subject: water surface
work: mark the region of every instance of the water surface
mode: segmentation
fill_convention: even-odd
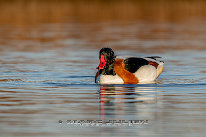
[[[204,8],[204,2],[184,2],[176,3],[179,11],[183,10],[184,12],[180,14],[174,12],[176,16],[173,19],[170,14],[175,4],[158,3],[159,6],[149,9],[145,3],[127,3],[126,9],[130,9],[121,16],[115,16],[120,14],[125,3],[90,3],[85,7],[85,3],[61,2],[59,4],[53,3],[48,4],[42,15],[37,12],[39,8],[45,7],[45,3],[37,2],[23,4],[20,2],[10,4],[2,2],[5,8],[2,10],[9,15],[15,11],[11,10],[13,6],[29,10],[28,14],[22,14],[23,10],[18,10],[16,14],[18,18],[10,18],[2,15],[0,29],[0,70],[1,74],[0,81],[0,131],[2,136],[77,136],[156,136],[160,137],[169,136],[205,136],[206,110],[206,97],[205,93],[206,85],[205,68],[206,50],[206,34],[204,14],[201,12]],[[98,62],[98,52],[100,48],[105,46],[113,47],[117,55],[149,56],[156,55],[161,56],[165,63],[165,67],[163,72],[155,82],[150,84],[130,85],[99,85],[94,83],[94,78]],[[104,124],[110,120],[143,120],[146,122],[129,126],[115,124],[111,125],[91,125],[87,126],[69,124],[69,120],[101,120]],[[93,12],[89,11],[85,12],[81,11],[75,13],[70,12],[83,7],[88,9],[90,4],[94,6],[94,11],[101,13],[99,19]],[[47,18],[46,13],[62,6],[62,10],[53,14]],[[137,14],[134,4],[137,7],[142,7],[141,11],[148,11]],[[190,9],[190,4],[199,5],[199,10],[194,7]],[[159,12],[150,14],[157,9],[160,11],[166,11],[160,15]],[[109,9],[103,14],[98,8]],[[108,14],[107,11],[113,11],[112,6],[114,6],[114,15]],[[66,10],[66,5],[75,8]],[[36,17],[29,21],[28,16]],[[125,16],[127,12],[131,13],[129,17]],[[169,8],[165,8],[161,6],[166,4]],[[27,9],[28,4],[32,7]],[[152,7],[152,2],[148,7]],[[91,15],[88,20],[87,15]],[[108,4],[109,8],[104,7]],[[191,10],[191,14],[187,15]]]

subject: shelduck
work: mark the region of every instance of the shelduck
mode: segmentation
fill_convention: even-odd
[[[98,70],[95,77],[95,83],[104,84],[131,84],[148,83],[153,81],[159,77],[163,70],[164,62],[162,61],[158,61],[157,58],[162,58],[158,56],[144,57],[121,57],[115,56],[114,51],[110,48],[102,48],[99,52],[99,56],[100,62],[99,66],[97,68]],[[98,77],[100,79],[97,81]]]

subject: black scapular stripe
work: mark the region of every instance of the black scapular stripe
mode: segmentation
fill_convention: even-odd
[[[150,57],[146,57],[146,58],[150,58],[156,60],[158,59],[156,58],[162,58],[158,56],[151,56]]]
[[[124,60],[125,68],[126,70],[132,73],[134,73],[142,66],[150,64],[148,63],[150,62],[145,59],[141,58],[130,57],[132,58],[128,58]]]

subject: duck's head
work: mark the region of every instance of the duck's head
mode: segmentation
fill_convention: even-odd
[[[105,66],[110,64],[114,62],[115,57],[114,52],[111,48],[102,48],[99,52],[99,56],[100,62],[99,66],[96,68],[100,70],[105,68]]]
[[[102,73],[110,75],[108,74],[110,74],[114,75],[114,71],[113,71],[115,56],[114,51],[110,48],[102,48],[99,52],[99,57],[100,63],[98,67],[97,66],[98,71],[95,77],[95,83],[97,78],[101,73]]]

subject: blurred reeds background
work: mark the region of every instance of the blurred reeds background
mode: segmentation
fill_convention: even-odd
[[[100,48],[109,42],[110,47],[121,49],[125,49],[125,46],[131,50],[136,50],[140,52],[154,52],[173,50],[183,50],[187,49],[192,50],[205,50],[206,34],[205,26],[206,20],[206,1],[202,0],[0,0],[0,7],[1,11],[0,18],[0,50],[10,47],[10,49],[17,48],[23,50],[28,50],[33,51],[41,49],[55,48],[81,45],[81,46],[94,48]]]
[[[40,23],[57,23],[80,22],[95,22],[116,20],[120,21],[124,20],[129,21],[151,21],[160,23],[163,22],[186,22],[190,20],[194,20],[196,17],[200,21],[205,20],[206,14],[206,2],[203,0],[0,0],[0,7],[1,11],[0,18],[0,24],[9,24],[18,26],[27,25],[34,25]]]

